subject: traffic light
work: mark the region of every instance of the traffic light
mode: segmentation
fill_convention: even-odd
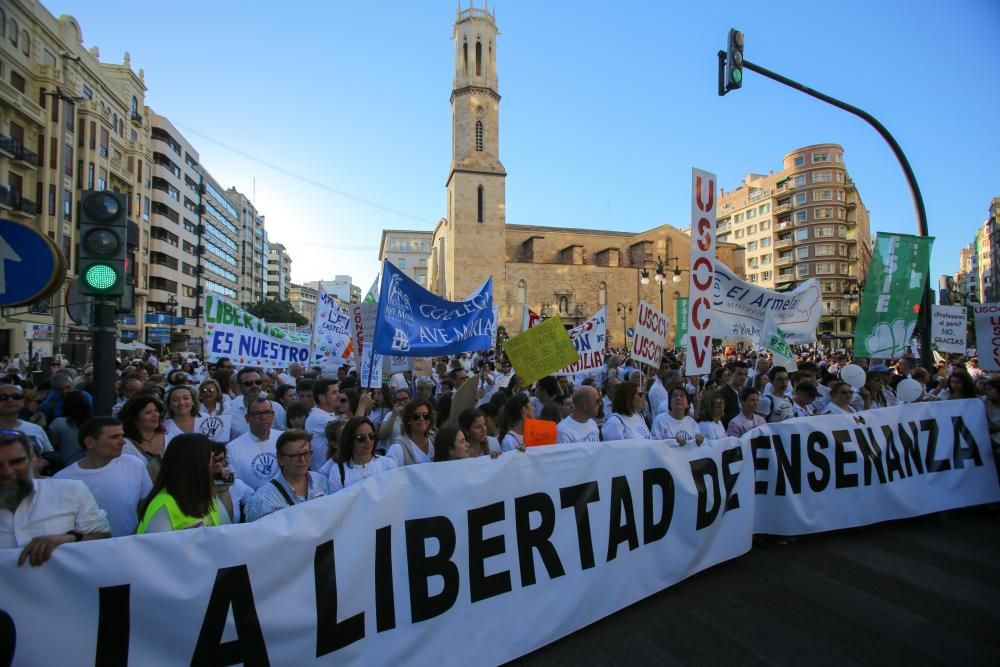
[[[744,36],[742,32],[735,29],[730,29],[728,36],[728,42],[726,66],[725,88],[726,92],[741,88],[743,75],[743,60]]]
[[[121,193],[106,191],[83,191],[79,206],[78,260],[77,270],[80,280],[81,295],[90,296],[121,297],[125,290],[125,264],[127,253],[127,214],[124,197]]]

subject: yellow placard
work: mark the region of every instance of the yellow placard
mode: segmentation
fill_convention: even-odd
[[[523,380],[526,385],[576,362],[579,358],[578,352],[559,318],[550,318],[526,331],[509,339],[504,345],[504,349],[516,372]]]

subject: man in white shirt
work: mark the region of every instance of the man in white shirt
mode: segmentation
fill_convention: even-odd
[[[669,398],[666,386],[667,382],[674,372],[670,370],[668,366],[662,366],[657,374],[657,378],[650,387],[647,395],[650,414],[653,418],[669,409]]]
[[[20,420],[18,415],[24,406],[24,394],[22,388],[17,384],[0,384],[0,430],[8,430],[19,431],[27,437],[34,448],[36,454],[53,451],[53,448],[44,429],[33,423]]]
[[[496,376],[496,386],[499,388],[506,388],[514,374],[514,372],[510,360],[505,357],[500,361],[500,371]]]
[[[100,416],[92,418],[80,426],[79,439],[84,449],[84,458],[55,474],[55,479],[67,479],[82,481],[92,493],[99,507],[106,512],[112,536],[117,537],[133,534],[138,524],[137,509],[139,504],[152,490],[152,481],[143,462],[133,456],[122,456],[124,436],[121,422],[113,417]]]
[[[583,386],[574,391],[572,396],[573,404],[573,412],[557,424],[557,443],[588,442],[596,443],[600,441],[600,431],[594,418],[599,412],[600,396],[595,388],[588,386]]]
[[[230,439],[234,439],[248,431],[248,424],[246,420],[247,406],[248,401],[261,395],[264,390],[264,378],[259,369],[247,367],[240,370],[237,375],[237,381],[241,390],[242,400],[234,400],[223,414],[231,415]],[[275,424],[278,425],[279,430],[283,430],[285,422],[285,412],[279,401],[270,401],[275,414]]]
[[[789,374],[783,366],[775,366],[770,369],[769,375],[771,382],[761,397],[757,412],[770,423],[780,422],[795,417],[789,378]]]
[[[313,453],[310,470],[317,471],[327,459],[326,455],[328,442],[325,433],[325,427],[329,422],[340,418],[338,407],[340,392],[338,379],[321,378],[314,385],[313,393],[315,404],[305,422],[305,430],[312,434],[311,446]]]
[[[32,473],[33,445],[25,435],[0,429],[0,548],[23,547],[17,564],[28,562],[36,567],[50,558],[55,548],[69,542],[110,537],[110,527],[105,512],[99,508],[92,494],[83,483],[75,480],[44,479],[35,481]]]
[[[265,398],[257,398],[250,401],[246,417],[249,428],[247,432],[227,444],[227,455],[231,469],[239,479],[255,490],[268,482],[278,474],[279,469],[276,456],[276,443],[281,431],[272,428],[275,417],[275,413],[271,406],[271,402]]]

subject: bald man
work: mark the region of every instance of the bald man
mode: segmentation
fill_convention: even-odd
[[[557,424],[557,443],[566,443],[579,442],[596,443],[600,442],[600,432],[594,417],[599,413],[600,397],[595,387],[581,386],[572,394],[573,412]]]

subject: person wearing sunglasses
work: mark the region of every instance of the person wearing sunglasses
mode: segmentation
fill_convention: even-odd
[[[310,500],[328,495],[330,491],[327,479],[322,474],[309,470],[313,453],[311,442],[313,436],[305,430],[291,429],[282,433],[278,438],[276,445],[276,451],[280,474],[262,486],[251,496],[246,508],[247,521],[255,521],[267,515]]]
[[[234,400],[224,413],[231,415],[230,439],[235,439],[248,431],[249,424],[246,418],[251,400],[255,400],[263,394],[268,401],[264,374],[258,368],[246,367],[237,372],[236,380],[240,388],[241,400]],[[278,401],[270,401],[271,407],[275,414],[274,424],[278,430],[282,430],[286,420],[285,410]]]
[[[343,427],[340,437],[337,460],[330,459],[322,466],[319,472],[326,475],[331,493],[335,492],[358,483],[378,473],[397,468],[396,462],[388,456],[380,456],[374,451],[377,437],[373,422],[367,417],[357,416],[350,419]]]
[[[387,456],[393,459],[398,467],[422,463],[428,463],[434,460],[434,437],[432,431],[432,425],[434,421],[434,412],[428,399],[424,398],[415,398],[405,405],[401,427],[402,433],[390,447]]]
[[[56,548],[70,542],[111,537],[111,531],[106,513],[98,507],[93,495],[82,481],[67,479],[35,479],[33,473],[34,448],[29,438],[19,431],[11,429],[0,429],[0,548],[22,548],[18,561],[19,566],[28,561],[32,566],[40,565],[49,559]]]
[[[5,383],[0,385],[0,429],[22,432],[28,438],[35,450],[36,455],[53,451],[53,447],[44,429],[33,423],[21,420],[18,415],[24,406],[24,391],[19,385]]]
[[[282,432],[273,428],[275,421],[275,413],[272,407],[273,403],[262,394],[249,401],[249,407],[245,418],[249,428],[247,432],[230,441],[227,447],[227,454],[231,469],[237,477],[255,490],[266,484],[278,474],[278,462],[276,456],[276,443]]]

